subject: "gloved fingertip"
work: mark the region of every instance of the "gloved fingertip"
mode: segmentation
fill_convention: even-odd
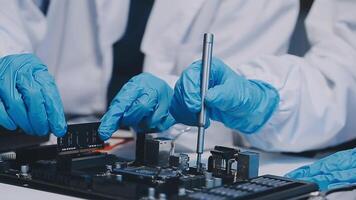
[[[13,131],[17,129],[17,126],[15,125],[11,125],[6,127],[5,128],[12,131]]]
[[[53,131],[53,134],[57,137],[63,137],[66,133],[66,131],[61,130],[63,131],[56,130],[58,131]]]
[[[63,137],[67,132],[67,125],[66,123],[61,126],[54,128],[54,130],[52,130],[52,132],[55,136],[59,137]]]
[[[306,176],[307,174],[307,169],[306,169],[303,167],[296,169],[286,174],[285,173],[285,177],[297,179],[297,178],[301,178]]]
[[[0,112],[3,112],[3,114],[0,113],[1,114],[0,117],[0,126],[2,126],[8,130],[16,130],[17,128],[17,126],[13,121],[7,114],[5,110],[4,106],[1,102],[1,99],[0,102]]]
[[[327,186],[327,190],[335,189],[338,188],[347,186],[353,184],[349,182],[339,182],[337,183],[330,184]]]
[[[27,128],[29,127],[25,128],[25,127],[21,129],[27,134],[30,135],[36,135],[32,128]]]
[[[162,123],[157,126],[157,130],[158,132],[162,132],[169,129],[171,127],[175,124],[177,123],[173,116],[169,114],[163,121]],[[152,129],[155,127],[151,127]]]
[[[288,178],[294,178],[292,173],[290,172],[284,175],[284,176]]]
[[[111,137],[112,133],[108,132],[110,131],[104,130],[103,130],[99,128],[98,133],[99,131],[99,137],[102,141],[106,141],[107,140]]]
[[[107,118],[105,114],[101,121],[100,125],[98,129],[99,138],[103,141],[105,141],[109,139],[115,131],[113,127],[110,125],[113,124],[109,121],[104,119],[108,119]]]
[[[5,120],[7,121],[2,121],[2,123],[0,125],[1,126],[8,130],[13,131],[17,129],[17,128],[16,124],[9,120]]]
[[[111,137],[109,135],[103,134],[99,134],[99,138],[103,141],[105,141],[109,139]]]
[[[49,127],[48,126],[46,127],[37,128],[36,133],[36,135],[41,136],[46,136],[47,135],[49,131]]]

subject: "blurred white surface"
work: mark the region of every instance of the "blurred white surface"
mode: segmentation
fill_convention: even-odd
[[[53,200],[78,200],[79,198],[72,197],[63,195],[46,192],[41,191],[23,187],[14,186],[0,183],[0,191],[2,191],[1,198],[3,200],[23,200],[27,199],[46,200],[50,199]]]

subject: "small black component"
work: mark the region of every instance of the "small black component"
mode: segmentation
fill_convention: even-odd
[[[143,180],[148,183],[153,183],[158,181],[165,181],[172,178],[178,178],[180,174],[176,171],[170,168],[159,168],[144,166],[128,166],[130,167],[115,169],[114,168],[113,173],[122,174],[126,181],[127,180]]]
[[[188,199],[192,200],[199,199],[213,200],[218,199],[237,199],[260,200],[279,200],[293,198],[305,194],[318,190],[318,186],[314,183],[293,180],[287,178],[270,175],[266,175],[258,177],[249,180],[237,182],[233,184],[229,185],[222,186],[191,193],[181,199]]]
[[[6,171],[10,168],[10,164],[11,163],[7,162],[0,160],[0,173]]]
[[[258,176],[259,160],[259,154],[254,152],[249,151],[239,152],[237,159],[237,179],[243,180],[257,177]]]
[[[101,148],[104,146],[104,142],[99,138],[98,132],[99,122],[93,122],[95,123],[76,124],[68,125],[68,130],[64,137],[59,138],[57,139],[58,151],[60,154],[64,154],[68,153],[77,152],[93,149]]]
[[[249,152],[241,152],[237,149],[219,146],[215,146],[214,150],[211,151],[211,155],[208,160],[208,171],[213,173],[214,176],[222,178],[224,183],[232,183],[239,179],[242,180],[252,178],[258,176],[259,157],[257,153]]]
[[[57,145],[48,145],[44,146],[38,146],[34,147],[20,148],[15,151],[16,153],[16,160],[19,164],[30,163],[40,160],[47,160],[55,158],[57,155]]]
[[[201,168],[201,169],[202,170],[198,171],[196,166],[190,167],[189,168],[189,174],[196,175],[203,175],[206,171],[206,167],[204,163],[202,163]]]
[[[205,181],[206,177],[203,175],[185,175],[187,176],[183,176],[179,179],[181,187],[188,189],[194,189],[201,188],[205,186]]]
[[[145,146],[146,134],[144,133],[140,133],[140,132],[136,134],[136,139],[135,156],[135,163],[138,165],[142,165],[144,162]]]
[[[60,171],[70,171],[79,170],[85,168],[101,168],[104,170],[105,165],[112,165],[116,162],[116,157],[113,155],[108,154],[104,153],[94,152],[95,153],[90,153],[66,155],[61,155],[57,157],[57,170]]]
[[[186,154],[181,153],[179,154],[174,154],[169,157],[169,166],[183,171],[185,170],[189,170],[189,156]]]
[[[95,192],[99,193],[104,194],[109,197],[107,197],[108,200],[110,196],[114,199],[138,199],[146,193],[147,188],[148,187],[143,184],[132,182],[128,182],[122,183],[118,182],[114,176],[94,176],[93,179],[92,188]],[[104,197],[100,197],[95,199],[105,199]]]
[[[219,146],[215,146],[214,150],[211,151],[211,155],[208,160],[208,171],[213,173],[214,176],[223,178],[225,184],[226,183],[231,183],[236,181],[236,177],[237,169],[232,168],[233,164],[237,161],[239,150],[232,148],[225,147]]]
[[[19,129],[12,131],[6,129],[1,126],[0,127],[0,152],[14,150],[20,148],[28,147],[33,146],[37,146],[49,140],[49,135],[38,137],[40,136],[37,136],[29,135],[25,133],[20,129]]]
[[[30,174],[31,174],[33,180],[38,180],[47,182],[53,184],[64,185],[70,188],[75,188],[83,190],[85,190],[90,187],[92,177],[87,174],[83,172],[80,172],[62,173],[56,169],[56,165],[55,161],[51,162],[43,161],[39,161],[31,166],[31,170]]]
[[[124,161],[118,161],[116,162],[115,163],[115,168],[118,169],[122,169],[127,167],[128,166],[128,162]]]
[[[174,147],[171,139],[162,137],[158,137],[160,138],[154,138],[150,139],[146,138],[145,142],[144,163],[145,164],[151,166],[168,167],[169,165],[169,156],[173,153],[174,149]]]

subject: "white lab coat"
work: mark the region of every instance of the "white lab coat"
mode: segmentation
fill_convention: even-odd
[[[214,55],[221,58],[238,73],[251,79],[259,79],[270,83],[278,89],[281,99],[277,110],[265,126],[256,134],[244,136],[252,146],[271,151],[300,151],[336,145],[355,137],[356,123],[352,123],[356,112],[356,31],[355,0],[316,0],[306,22],[308,35],[312,48],[304,58],[286,54],[290,38],[298,16],[299,4],[297,0],[274,1],[270,0],[193,0],[156,0],[144,34],[141,50],[145,53],[144,70],[152,73],[164,79],[172,85],[185,67],[201,56],[201,41],[203,32],[214,32],[215,38]],[[33,1],[27,0],[8,1],[0,0],[0,56],[26,52],[33,52],[40,56],[55,77],[63,100],[66,113],[85,114],[104,112],[106,92],[112,69],[112,44],[124,34],[128,14],[129,0],[52,0],[45,18]],[[215,137],[214,142],[222,138],[232,140],[222,133],[228,129],[211,131]]]

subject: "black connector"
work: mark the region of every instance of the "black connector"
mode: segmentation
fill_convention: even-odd
[[[93,122],[95,123],[73,124],[68,126],[68,130],[64,137],[60,137],[62,138],[57,138],[58,152],[60,154],[77,153],[81,151],[85,151],[93,149],[96,149],[104,147],[104,142],[100,139],[98,134],[98,130],[100,123],[98,122]]]

